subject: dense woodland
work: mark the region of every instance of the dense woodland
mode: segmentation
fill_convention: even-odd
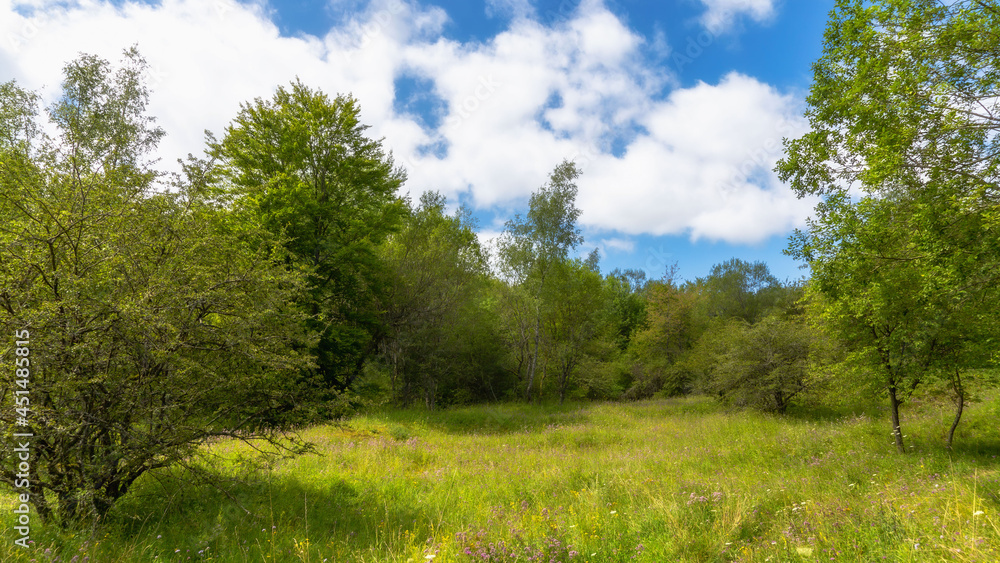
[[[964,407],[996,384],[990,369],[996,357],[1000,249],[997,176],[1000,12],[992,3],[887,0],[873,4],[841,0],[832,14],[807,111],[812,132],[787,141],[777,172],[798,194],[823,196],[813,220],[790,239],[789,253],[810,265],[807,281],[777,280],[763,262],[726,261],[694,281],[680,281],[672,268],[653,280],[638,270],[601,272],[596,252],[582,259],[575,163],[556,163],[531,197],[527,212],[510,220],[500,238],[485,247],[469,212],[434,192],[403,198],[406,174],[359,120],[360,102],[349,95],[332,96],[298,82],[278,87],[273,97],[246,102],[220,137],[208,137],[205,156],[183,161],[183,174],[161,174],[151,155],[163,133],[146,111],[145,61],[133,48],[117,66],[87,54],[66,65],[61,98],[42,109],[39,95],[10,82],[0,85],[0,324],[3,374],[14,370],[12,333],[31,332],[30,410],[39,462],[32,466],[33,503],[40,514],[66,522],[106,513],[138,477],[153,469],[184,463],[201,444],[216,436],[277,438],[283,430],[386,404],[437,409],[476,402],[614,400],[704,393],[728,405],[778,412],[877,395],[884,399],[898,450],[906,451],[898,407],[917,392],[953,402],[957,426]],[[0,421],[9,436],[17,420],[11,378],[4,375]],[[3,482],[15,483],[13,440],[4,440]]]

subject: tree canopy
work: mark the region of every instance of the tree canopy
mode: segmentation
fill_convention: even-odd
[[[141,81],[146,63],[131,49],[119,68],[87,55],[65,66],[62,97],[46,110],[56,133],[50,138],[36,108],[38,97],[9,82],[0,89],[5,124],[14,123],[0,146],[0,316],[0,331],[30,331],[32,378],[27,386],[34,455],[30,479],[31,501],[44,519],[55,516],[64,524],[101,516],[147,471],[181,462],[212,436],[270,436],[272,413],[291,404],[288,375],[310,365],[310,358],[294,351],[309,343],[297,313],[289,307],[304,288],[300,275],[281,266],[284,253],[274,245],[251,244],[253,229],[232,230],[202,184],[189,177],[177,177],[171,192],[156,191],[158,175],[146,158],[162,134],[145,111],[148,93]],[[12,441],[5,440],[0,480],[14,485],[17,472]],[[8,430],[17,423],[13,400],[0,405],[0,419]],[[9,340],[3,339],[4,367],[10,366]],[[13,382],[5,378],[4,391],[10,393]]]
[[[997,70],[996,65],[997,9],[990,4],[976,1],[938,2],[931,0],[868,2],[858,0],[839,0],[828,25],[822,58],[814,65],[814,83],[808,100],[811,131],[799,139],[786,140],[786,155],[776,169],[800,196],[817,193],[824,198],[807,230],[794,237],[789,251],[810,263],[812,290],[823,294],[827,319],[854,348],[853,358],[868,363],[889,399],[897,448],[904,451],[898,404],[919,383],[946,348],[952,356],[974,341],[944,328],[958,322],[978,324],[974,311],[995,310],[998,250],[996,230],[997,177]],[[968,335],[983,333],[971,325]]]
[[[400,227],[406,206],[396,192],[405,180],[405,173],[382,148],[381,141],[368,138],[359,119],[359,103],[347,94],[330,97],[297,81],[287,87],[279,87],[271,100],[258,99],[244,105],[219,142],[210,139],[210,154],[218,161],[217,187],[246,220],[257,222],[273,234],[284,237],[292,268],[307,272],[311,297],[302,304],[309,317],[308,327],[320,335],[314,352],[319,387],[342,390],[350,386],[365,360],[375,349],[380,328],[377,301],[388,285],[377,246]]]

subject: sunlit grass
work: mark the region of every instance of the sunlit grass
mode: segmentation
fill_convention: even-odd
[[[515,405],[471,407],[440,412],[398,411],[359,416],[343,424],[310,428],[303,435],[317,445],[317,454],[280,461],[266,469],[248,469],[235,460],[251,450],[231,441],[211,446],[223,491],[165,471],[144,479],[98,533],[33,528],[34,549],[13,547],[13,513],[0,513],[7,522],[0,558],[4,561],[170,561],[446,562],[451,561],[994,561],[1000,558],[1000,470],[995,401],[970,407],[951,456],[942,447],[948,405],[917,404],[907,412],[908,456],[895,455],[887,422],[871,415],[830,416],[822,420],[804,413],[781,418],[746,412],[725,412],[703,398],[624,404],[581,404],[564,407]]]

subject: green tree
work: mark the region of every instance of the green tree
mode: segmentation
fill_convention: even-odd
[[[149,470],[185,462],[209,437],[276,438],[272,413],[293,403],[288,376],[309,363],[292,349],[308,343],[298,327],[301,320],[287,305],[304,289],[300,276],[282,267],[280,247],[265,245],[251,224],[234,231],[193,173],[177,180],[171,192],[155,192],[159,176],[146,159],[163,133],[145,113],[148,94],[142,79],[146,64],[133,48],[120,68],[87,54],[64,67],[63,95],[47,110],[54,138],[40,133],[47,128],[37,113],[37,97],[8,82],[0,88],[0,104],[4,133],[0,142],[0,314],[0,356],[4,373],[13,373],[13,333],[29,332],[28,422],[35,437],[31,442],[30,499],[42,519],[56,518],[63,524],[102,516]],[[6,437],[18,431],[12,380],[3,380],[0,419]],[[17,478],[13,438],[1,443],[0,481],[13,485]]]
[[[647,285],[646,275],[644,271],[640,270],[627,269],[623,271],[616,269],[605,278],[605,283],[611,295],[610,305],[611,309],[610,313],[615,329],[615,336],[616,344],[623,353],[627,349],[633,337],[637,332],[645,327],[648,317],[646,301],[643,293]]]
[[[646,398],[659,391],[672,395],[689,392],[691,388],[690,370],[681,361],[697,341],[704,329],[698,313],[705,300],[704,294],[696,286],[682,287],[673,282],[672,272],[662,280],[652,281],[646,285],[645,292],[647,319],[644,327],[635,333],[630,344],[629,352],[637,363],[633,370],[634,377],[630,387],[625,393],[626,397],[632,399]]]
[[[570,251],[584,241],[576,224],[580,211],[574,204],[578,190],[575,181],[580,174],[574,162],[565,161],[554,169],[548,182],[530,197],[528,215],[510,220],[498,242],[498,254],[500,273],[507,283],[525,288],[525,295],[514,296],[510,303],[522,312],[525,304],[530,312],[529,320],[520,311],[515,319],[529,321],[531,336],[524,363],[525,377],[525,397],[530,400],[541,353],[543,298],[552,269],[567,258]]]
[[[534,301],[523,286],[509,283],[508,281],[491,277],[488,292],[488,303],[498,321],[499,340],[508,357],[505,364],[510,375],[520,383],[529,364],[532,350],[534,321],[533,323]]]
[[[709,315],[729,319],[740,319],[748,323],[753,323],[760,319],[769,309],[776,304],[779,297],[780,283],[770,272],[766,264],[761,261],[750,263],[737,258],[733,258],[721,264],[714,265],[709,275],[699,282],[703,284]]]
[[[318,343],[313,350],[322,387],[343,390],[350,386],[365,360],[375,353],[380,328],[377,301],[388,284],[377,246],[399,228],[406,205],[395,193],[406,177],[381,146],[381,141],[369,139],[359,119],[360,107],[353,97],[340,95],[333,99],[296,81],[289,88],[279,87],[271,100],[258,99],[243,105],[220,142],[210,141],[210,153],[220,164],[219,184],[224,197],[235,209],[283,238],[292,257],[290,267],[306,270],[312,290],[302,306],[310,316],[309,327],[320,335]]]
[[[710,379],[706,383],[707,390],[727,403],[743,407],[750,407],[769,412],[784,413],[793,398],[807,388],[811,336],[809,328],[801,321],[769,315],[753,325],[737,320],[728,322],[713,334],[715,344],[707,348],[716,350]]]
[[[587,358],[607,357],[611,344],[609,337],[610,320],[607,315],[607,303],[609,296],[605,290],[600,273],[584,262],[577,259],[558,261],[551,270],[544,301],[543,318],[543,338],[546,342],[547,358],[557,375],[557,386],[560,403],[564,401],[578,369]]]
[[[997,8],[992,3],[977,1],[888,0],[880,3],[839,0],[827,28],[823,55],[814,66],[814,81],[807,112],[812,130],[800,139],[786,140],[786,155],[776,170],[801,195],[821,195],[824,199],[807,231],[794,237],[790,252],[810,262],[814,290],[825,295],[825,319],[853,349],[852,357],[872,365],[876,381],[888,394],[897,449],[904,452],[898,409],[902,397],[923,379],[937,360],[935,350],[952,350],[945,356],[970,358],[974,340],[952,338],[957,333],[949,329],[958,319],[975,320],[968,308],[996,310],[998,240],[993,233],[996,226],[997,116]]]
[[[411,212],[400,232],[390,236],[382,248],[382,255],[393,280],[382,307],[387,336],[382,343],[383,356],[389,365],[393,395],[406,404],[419,392],[427,407],[432,409],[441,399],[462,400],[497,398],[493,383],[500,368],[500,353],[489,334],[494,331],[496,325],[484,304],[488,270],[486,254],[480,246],[468,214],[462,208],[452,217],[445,213],[446,199],[435,191],[422,194],[418,207]]]

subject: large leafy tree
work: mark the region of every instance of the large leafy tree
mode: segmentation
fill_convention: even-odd
[[[970,309],[994,308],[998,254],[997,223],[997,90],[997,51],[1000,14],[995,3],[974,0],[945,3],[934,0],[839,0],[827,28],[823,55],[814,66],[814,79],[807,114],[813,129],[802,138],[786,141],[786,156],[777,166],[778,173],[801,195],[819,195],[824,198],[807,230],[793,239],[792,253],[810,262],[814,291],[822,293],[826,319],[853,348],[852,357],[865,360],[889,397],[897,449],[904,451],[898,408],[904,394],[923,378],[945,349],[951,358],[972,358],[975,341],[951,329],[959,319],[975,321]]]
[[[341,94],[333,99],[296,81],[289,88],[279,87],[271,100],[257,99],[243,106],[219,142],[210,141],[210,152],[221,164],[220,183],[234,208],[253,218],[272,232],[286,238],[292,266],[308,272],[311,293],[302,305],[311,318],[310,328],[320,335],[315,350],[318,382],[322,387],[342,390],[350,386],[365,359],[375,352],[381,322],[375,305],[388,284],[377,247],[391,233],[397,230],[405,213],[405,202],[395,194],[406,176],[383,149],[380,141],[369,138],[359,119],[360,107],[354,98]]]
[[[559,261],[551,270],[543,314],[543,335],[549,351],[547,359],[555,372],[560,403],[564,401],[582,364],[589,358],[602,359],[614,348],[611,338],[611,319],[608,313],[610,296],[599,273],[579,259]]]
[[[463,208],[453,215],[446,214],[446,199],[433,191],[421,195],[419,204],[408,216],[401,231],[392,235],[381,248],[382,256],[393,280],[381,308],[386,334],[381,343],[382,356],[388,365],[393,396],[403,403],[408,403],[420,395],[427,407],[432,408],[442,399],[450,401],[497,398],[494,381],[501,364],[501,352],[495,344],[495,324],[485,303],[488,269],[487,257],[480,245],[468,213]]]
[[[10,83],[0,86],[0,327],[0,356],[4,373],[12,373],[11,335],[20,330],[30,333],[30,376],[27,387],[31,441],[30,500],[43,518],[57,517],[64,524],[105,514],[146,471],[186,461],[209,437],[269,437],[273,412],[290,404],[289,375],[309,364],[307,359],[291,350],[305,343],[295,312],[287,307],[303,287],[299,276],[280,265],[281,252],[250,224],[234,230],[193,173],[177,180],[171,192],[156,192],[158,176],[147,156],[163,133],[145,113],[148,93],[142,81],[145,65],[136,50],[129,50],[119,69],[94,56],[83,56],[65,67],[62,95],[47,111],[50,128],[39,115],[37,97]],[[0,424],[6,436],[18,429],[11,379],[3,379]],[[11,485],[17,478],[13,439],[4,439],[0,480]]]
[[[547,183],[540,187],[530,198],[528,213],[524,217],[518,216],[508,222],[498,244],[500,273],[506,282],[524,287],[524,292],[510,301],[522,310],[526,308],[530,311],[530,317],[519,314],[516,319],[529,321],[530,340],[524,343],[529,347],[524,355],[525,382],[525,395],[529,400],[533,391],[542,348],[543,299],[554,268],[567,259],[569,252],[584,241],[576,223],[581,211],[574,205],[578,190],[575,182],[580,172],[573,162],[564,161],[553,170]]]
[[[648,315],[644,292],[648,284],[645,272],[641,270],[628,269],[623,271],[616,269],[605,277],[605,284],[610,295],[610,315],[615,333],[615,342],[619,349],[624,352],[628,347],[635,334],[646,326]]]
[[[807,388],[808,363],[812,338],[809,329],[801,320],[770,314],[752,325],[738,320],[727,322],[712,333],[713,344],[702,349],[716,349],[710,379],[704,383],[706,389],[727,403],[772,412],[783,413],[797,395]]]

